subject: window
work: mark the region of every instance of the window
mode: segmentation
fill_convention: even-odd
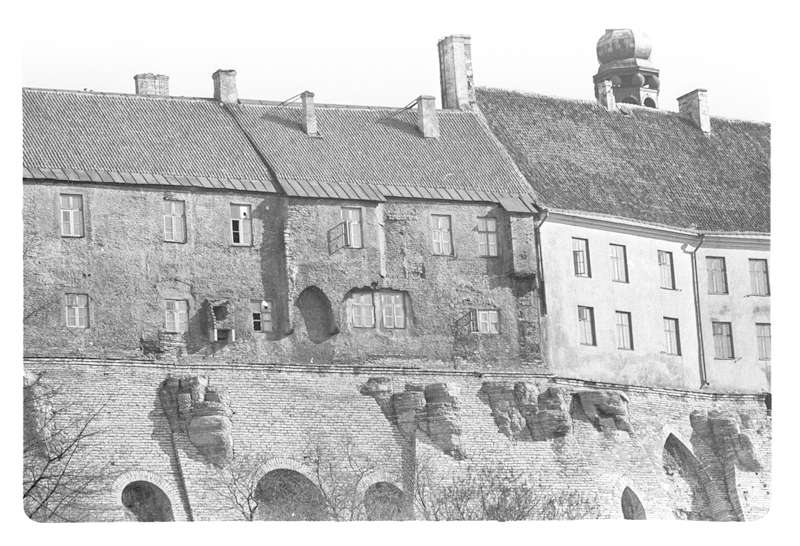
[[[579,336],[580,344],[585,345],[596,345],[594,318],[594,312],[592,307],[578,306],[578,314]]]
[[[499,312],[496,310],[477,310],[477,332],[488,334],[499,334]]]
[[[163,205],[163,214],[164,240],[168,242],[177,242],[182,243],[186,242],[185,215],[185,202],[178,200],[164,200]]]
[[[438,255],[452,255],[452,250],[451,217],[447,215],[432,215],[432,230],[433,254]]]
[[[70,293],[65,295],[65,309],[66,323],[67,327],[76,328],[88,328],[88,295],[84,294],[78,294]]]
[[[766,296],[770,294],[769,280],[768,275],[768,267],[766,259],[750,259],[749,263],[751,282],[751,291],[752,295]]]
[[[238,245],[247,246],[252,244],[252,232],[251,209],[251,205],[235,204],[230,204],[231,216],[232,241],[233,245]]]
[[[665,352],[669,354],[680,355],[681,351],[679,327],[678,319],[675,318],[663,317],[664,324],[665,342]]]
[[[188,322],[188,303],[184,300],[166,300],[165,313],[165,329],[167,332],[182,333],[186,331]]]
[[[342,207],[341,212],[341,216],[345,223],[346,231],[346,246],[350,248],[362,248],[362,233],[361,208],[357,207]]]
[[[631,316],[629,312],[616,311],[615,315],[615,319],[617,342],[617,348],[625,350],[633,350],[633,342]]]
[[[612,281],[619,282],[628,283],[628,272],[626,254],[626,248],[624,245],[612,244],[610,246],[610,254],[612,273]]]
[[[661,288],[670,289],[675,289],[675,281],[673,260],[673,256],[671,252],[658,250],[658,260],[660,272],[660,284]]]
[[[771,360],[771,324],[767,323],[757,323],[756,326],[758,353],[758,360]]]
[[[351,319],[353,327],[370,328],[374,327],[374,311],[373,294],[370,292],[356,293],[351,296]]]
[[[725,258],[721,257],[707,257],[708,287],[708,294],[727,294],[728,290]]]
[[[489,217],[479,218],[478,219],[479,253],[481,256],[490,257],[494,257],[498,256],[497,239],[497,222],[495,218]]]
[[[253,330],[257,332],[273,332],[272,315],[272,304],[270,301],[262,300],[252,300],[250,303],[250,308],[253,326]]]
[[[61,222],[61,235],[64,237],[83,237],[84,233],[83,216],[83,199],[81,195],[69,194],[60,194]]]
[[[383,327],[389,329],[401,329],[405,328],[405,320],[404,297],[402,293],[380,293],[380,300],[383,323]]]
[[[731,323],[727,322],[712,322],[712,328],[715,350],[715,358],[720,359],[730,359],[734,358],[734,352],[731,327]]]
[[[572,238],[572,246],[574,270],[576,276],[583,277],[591,277],[591,273],[589,255],[588,240],[579,238]]]

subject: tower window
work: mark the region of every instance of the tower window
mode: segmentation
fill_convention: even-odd
[[[252,244],[252,231],[251,206],[244,204],[230,204],[231,218],[231,224],[232,244],[239,246],[248,246]]]
[[[652,108],[656,108],[656,104],[654,100],[651,98],[649,97],[644,100],[644,106]]]

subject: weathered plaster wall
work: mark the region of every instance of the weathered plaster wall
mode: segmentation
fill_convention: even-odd
[[[286,467],[308,475],[310,470],[302,458],[308,441],[323,443],[350,435],[355,445],[381,462],[382,472],[367,481],[387,481],[405,487],[402,421],[392,423],[373,394],[365,393],[364,385],[377,376],[387,392],[406,393],[409,385],[425,386],[425,426],[417,429],[416,457],[448,473],[458,473],[472,462],[491,464],[502,461],[515,466],[551,492],[578,491],[595,500],[601,517],[622,518],[621,494],[629,486],[640,499],[648,518],[676,518],[675,510],[692,504],[685,478],[665,473],[664,446],[670,434],[684,445],[704,473],[698,481],[710,483],[708,492],[699,492],[716,502],[720,517],[752,519],[764,516],[769,506],[771,420],[759,395],[722,395],[597,384],[525,374],[487,373],[482,377],[460,372],[404,372],[376,367],[357,375],[345,367],[318,367],[198,364],[194,366],[173,366],[143,361],[88,361],[26,358],[25,371],[44,372],[47,380],[62,386],[63,395],[74,411],[108,401],[98,424],[104,430],[91,454],[113,464],[106,486],[97,498],[96,519],[125,519],[119,493],[130,480],[143,479],[158,484],[168,495],[177,519],[187,519],[188,512],[177,467],[181,468],[194,520],[234,518],[236,514],[221,508],[220,499],[211,486],[215,469],[184,433],[175,433],[173,447],[169,424],[159,399],[159,387],[166,378],[200,375],[230,399],[232,447],[236,453],[264,454],[270,458],[263,471]],[[498,426],[497,411],[485,396],[487,382],[493,385],[525,383],[542,394],[549,388],[560,388],[572,402],[565,420],[569,430],[550,437],[511,437]],[[457,442],[465,458],[443,453],[442,434]],[[608,393],[588,396],[599,417],[588,416],[586,399],[576,408],[577,393]],[[606,416],[607,402],[625,411],[624,422]],[[714,420],[722,425],[713,434],[707,424]],[[740,452],[740,458],[725,456],[726,449]],[[728,419],[711,418],[716,409]],[[756,471],[750,463],[753,458],[760,465]],[[699,410],[705,421],[691,414]],[[684,486],[671,487],[676,479]]]
[[[532,228],[532,218],[514,216],[514,245],[509,215],[497,206],[461,203],[396,201],[383,204],[300,199],[254,194],[28,183],[24,184],[25,259],[25,346],[27,354],[135,357],[144,353],[159,358],[186,358],[248,362],[348,362],[356,364],[392,356],[427,359],[430,366],[511,367],[541,363],[537,297],[531,277],[525,276],[535,258],[526,235]],[[408,328],[401,330],[372,329],[352,328],[346,298],[353,289],[395,289],[406,293]],[[363,225],[363,249],[345,248],[329,253],[327,231],[341,221],[341,206],[361,206]],[[304,289],[320,290],[331,305],[332,335],[323,341],[310,334],[300,307]],[[86,237],[73,239],[59,237],[58,193],[79,193],[84,196]],[[209,343],[205,300],[217,298],[232,301],[236,343]],[[455,336],[452,329],[456,320],[473,307],[498,308],[501,320],[501,334]],[[171,341],[162,354],[152,350],[162,337],[165,298],[188,300],[190,320],[187,334]],[[166,196],[186,201],[187,239],[185,244],[163,242],[161,203]],[[230,203],[250,203],[253,213],[253,246],[230,245]],[[452,215],[454,256],[432,256],[430,227],[431,212]],[[75,291],[90,295],[90,328],[72,329],[65,326],[63,293]],[[491,214],[498,219],[499,258],[478,257],[477,217]],[[254,333],[248,307],[250,300],[273,301],[275,333]],[[524,329],[515,322],[517,315],[526,318]]]
[[[681,248],[684,240],[641,236],[550,219],[541,226],[541,241],[548,316],[544,319],[546,359],[554,373],[575,377],[658,386],[682,387],[694,389],[700,386],[692,281],[691,258]],[[594,307],[597,346],[584,346],[579,344],[577,310],[578,305]],[[588,239],[592,278],[575,277],[572,258],[572,237]],[[629,277],[629,283],[612,282],[609,244],[626,245]],[[615,311],[631,312],[634,350],[617,350]],[[682,353],[678,356],[665,354],[664,347],[663,317],[678,318]],[[675,290],[661,289],[657,250],[672,251],[675,274]]]
[[[723,390],[739,390],[770,391],[770,361],[758,359],[756,323],[770,323],[770,297],[752,295],[749,265],[749,259],[767,259],[769,264],[770,251],[744,248],[733,248],[709,242],[701,246],[697,253],[699,290],[701,301],[704,340],[708,380],[712,388]],[[727,360],[715,358],[712,321],[731,322],[735,359]],[[728,294],[708,294],[707,256],[725,257],[728,282]]]

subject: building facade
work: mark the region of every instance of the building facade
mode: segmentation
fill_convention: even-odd
[[[320,478],[308,456],[309,443],[340,461],[355,450],[374,462],[355,489],[365,517],[424,518],[415,502],[421,467],[429,465],[446,481],[474,466],[508,465],[539,483],[551,496],[577,490],[593,517],[652,517],[730,520],[758,518],[768,509],[770,436],[769,363],[768,213],[751,206],[752,226],[722,225],[728,211],[709,197],[705,209],[646,202],[659,188],[639,187],[640,199],[602,185],[618,175],[603,168],[631,149],[616,146],[593,167],[606,178],[563,166],[582,163],[576,141],[591,139],[597,123],[651,123],[634,130],[672,141],[696,130],[685,115],[532,96],[474,87],[469,36],[450,36],[439,43],[443,109],[436,109],[434,97],[420,96],[406,109],[317,104],[309,91],[281,103],[239,99],[234,70],[213,73],[213,98],[170,97],[166,75],[137,74],[135,95],[25,88],[23,164],[26,400],[26,427],[42,412],[33,395],[44,385],[58,389],[57,401],[75,415],[102,404],[95,423],[101,431],[81,457],[106,463],[93,496],[81,506],[83,519],[242,519],[219,485],[220,474],[242,459],[258,458],[259,517],[306,519],[332,518],[330,507],[274,512],[290,501],[268,493],[309,483],[309,492],[342,485],[337,477]],[[712,119],[712,133],[691,136],[696,145],[735,129],[768,148],[768,128]],[[761,204],[770,185],[761,150],[749,159],[767,175],[750,192]],[[737,151],[730,139],[713,143],[722,164]],[[556,124],[547,106],[582,110]],[[574,192],[576,206],[564,205],[552,188]],[[598,199],[635,209],[636,214],[596,206]],[[734,202],[737,187],[712,166]],[[691,214],[718,224],[684,226]],[[652,168],[629,156],[634,169]],[[663,185],[682,177],[671,171]]]

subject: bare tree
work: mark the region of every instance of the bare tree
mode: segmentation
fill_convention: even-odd
[[[509,465],[502,463],[490,466],[468,463],[462,472],[448,477],[437,471],[428,460],[418,460],[415,476],[414,503],[418,517],[430,520],[493,520],[504,521],[596,518],[598,514],[596,500],[576,491],[553,492],[541,484],[534,485],[524,473]]]
[[[242,455],[235,452],[233,457],[229,463],[218,468],[215,476],[212,485],[221,495],[227,507],[239,513],[247,521],[255,521],[259,506],[259,481],[261,477],[260,472],[268,456],[263,454],[249,455]]]
[[[24,386],[23,502],[26,515],[37,521],[81,521],[87,519],[88,513],[87,499],[97,491],[106,474],[104,465],[91,455],[88,449],[92,439],[103,431],[96,428],[96,421],[105,404],[88,411],[78,411],[61,401],[59,390],[42,381],[42,374],[26,374]]]

